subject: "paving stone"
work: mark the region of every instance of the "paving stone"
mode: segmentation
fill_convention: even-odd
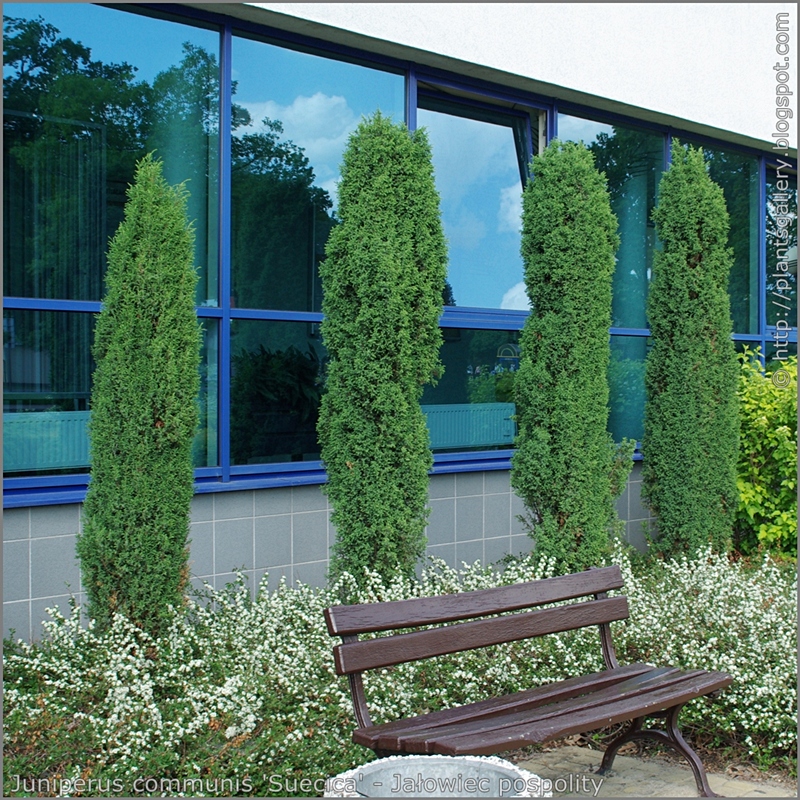
[[[565,746],[537,754],[519,763],[520,767],[553,782],[553,797],[595,796],[605,798],[622,797],[697,797],[696,785],[690,767],[659,761],[648,761],[632,756],[616,756],[613,769],[605,776],[596,775],[603,755],[599,752],[575,746]],[[713,791],[722,796],[733,797],[796,797],[797,793],[775,783],[751,781],[708,772],[709,783]],[[593,787],[589,792],[559,791],[558,778],[566,782],[561,785],[584,786],[583,776],[587,776],[596,782],[602,778],[602,784],[595,795]]]

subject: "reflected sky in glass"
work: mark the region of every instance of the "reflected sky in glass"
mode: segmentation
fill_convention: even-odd
[[[513,309],[528,309],[528,301],[524,290],[522,261],[520,253],[521,203],[522,188],[512,127],[505,126],[424,109],[418,109],[418,126],[426,128],[432,149],[436,186],[441,198],[442,217],[449,248],[448,280],[456,306]]]
[[[83,3],[4,3],[3,16],[27,19],[34,19],[40,16],[59,30],[60,35],[88,45],[91,49],[91,58],[106,63],[127,63],[136,67],[136,79],[151,83],[158,73],[170,68],[181,58],[180,46],[176,46],[175,29],[179,23],[167,23],[137,14]],[[210,32],[201,33],[202,40],[197,40],[198,32],[194,26],[180,26],[186,28],[185,37],[181,40],[201,44],[213,52],[217,50],[218,34]],[[147,50],[143,52],[142,37],[147,37]]]
[[[282,140],[290,140],[303,149],[316,173],[315,185],[325,189],[336,205],[336,188],[342,156],[349,137],[363,117],[373,115],[377,109],[397,122],[404,122],[405,88],[403,76],[238,37],[233,38],[232,78],[235,90],[233,102],[247,110],[252,120],[252,124],[237,129],[233,135],[264,132],[263,119],[279,120],[283,127]]]
[[[587,145],[592,143],[600,133],[605,133],[612,137],[615,129],[610,125],[576,117],[558,114],[558,138],[562,141],[567,141],[582,142]]]

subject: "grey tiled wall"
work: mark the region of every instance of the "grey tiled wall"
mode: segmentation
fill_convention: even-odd
[[[644,504],[641,497],[642,473],[642,462],[635,462],[625,489],[616,502],[618,517],[625,522],[625,537],[629,543],[641,551],[647,548],[647,533],[655,538],[655,520],[651,515],[648,508]]]
[[[219,589],[234,578],[234,570],[241,568],[254,591],[267,573],[269,587],[275,587],[281,578],[313,585],[325,584],[329,550],[335,539],[328,502],[318,486],[197,494],[192,503],[190,537],[190,569],[194,586],[207,582]],[[4,636],[11,628],[22,638],[40,638],[46,607],[57,606],[68,615],[70,595],[81,605],[85,602],[74,545],[81,526],[80,505],[59,505],[4,510],[3,519],[3,622]],[[455,567],[471,562],[494,563],[509,553],[518,554],[528,552],[532,544],[517,516],[523,512],[522,503],[511,490],[508,471],[433,475],[430,484],[430,516],[428,530],[428,553]],[[643,522],[649,518],[640,501],[641,465],[636,465],[623,495],[618,500],[618,513],[626,522],[628,540],[638,547],[644,546]]]

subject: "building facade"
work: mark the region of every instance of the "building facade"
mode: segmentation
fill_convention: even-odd
[[[520,197],[532,157],[555,137],[585,142],[606,174],[620,232],[612,311],[609,427],[614,437],[641,440],[648,330],[645,303],[657,239],[650,216],[673,139],[703,146],[711,175],[722,186],[729,209],[734,263],[729,286],[736,347],[760,347],[768,360],[796,354],[796,125],[791,112],[796,73],[790,55],[796,35],[794,13],[779,5],[729,5],[723,20],[687,3],[680,26],[666,6],[519,4],[129,4],[123,5],[9,3],[4,6],[4,630],[37,637],[46,607],[84,601],[75,549],[87,479],[92,327],[101,304],[107,243],[121,219],[136,160],[154,150],[172,183],[187,181],[199,276],[196,307],[203,328],[201,426],[195,441],[196,486],[191,525],[191,580],[223,586],[240,567],[256,587],[262,577],[322,584],[333,537],[315,429],[326,353],[318,332],[321,315],[320,261],[336,218],[338,169],[347,138],[362,117],[379,111],[429,134],[450,253],[442,319],[444,378],[423,396],[435,458],[430,487],[429,552],[454,566],[479,559],[486,564],[531,549],[508,478],[515,430],[510,385],[519,357],[518,337],[528,311],[519,252]],[[643,547],[648,514],[640,499],[640,455],[618,506],[630,542]],[[716,52],[688,46],[685,30],[714,30]]]

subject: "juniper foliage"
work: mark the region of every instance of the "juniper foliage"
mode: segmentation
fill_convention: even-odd
[[[328,475],[327,491],[338,536],[332,552],[331,573],[334,577],[347,570],[360,577],[367,566],[385,577],[411,573],[425,546],[429,469],[432,463],[427,425],[419,403],[423,386],[441,374],[439,322],[446,268],[446,249],[427,138],[423,130],[410,133],[403,125],[377,114],[359,125],[350,140],[344,156],[339,189],[339,225],[331,231],[321,272],[324,289],[322,335],[330,358],[318,426],[322,456]]]
[[[593,156],[582,144],[554,142],[533,160],[533,176],[523,194],[522,245],[526,287],[532,311],[524,326],[521,341],[521,360],[515,383],[518,432],[510,482],[526,506],[525,520],[538,554],[554,558],[562,570],[582,569],[602,562],[618,524],[613,500],[623,489],[630,469],[633,443],[626,440],[616,448],[607,429],[609,391],[607,373],[610,355],[609,330],[611,319],[612,278],[619,239],[604,176],[595,169]]]
[[[162,165],[149,154],[138,163],[133,184],[129,187],[124,219],[110,243],[103,308],[97,320],[93,353],[97,366],[93,379],[90,426],[91,478],[83,512],[83,532],[77,541],[84,585],[89,597],[89,614],[105,627],[116,611],[155,636],[170,617],[167,606],[180,607],[187,578],[189,508],[193,492],[192,442],[198,420],[200,328],[193,308],[197,275],[193,263],[193,232],[186,219],[187,189],[169,186],[162,174]]]
[[[666,554],[691,554],[710,545],[717,551],[729,549],[738,503],[736,476],[739,429],[737,390],[740,370],[733,345],[728,280],[734,254],[728,245],[729,219],[722,190],[710,179],[702,151],[673,142],[671,166],[661,179],[659,202],[652,214],[663,249],[656,253],[647,307],[652,339],[645,370],[646,394],[643,448],[643,496],[658,519],[658,548]]]

